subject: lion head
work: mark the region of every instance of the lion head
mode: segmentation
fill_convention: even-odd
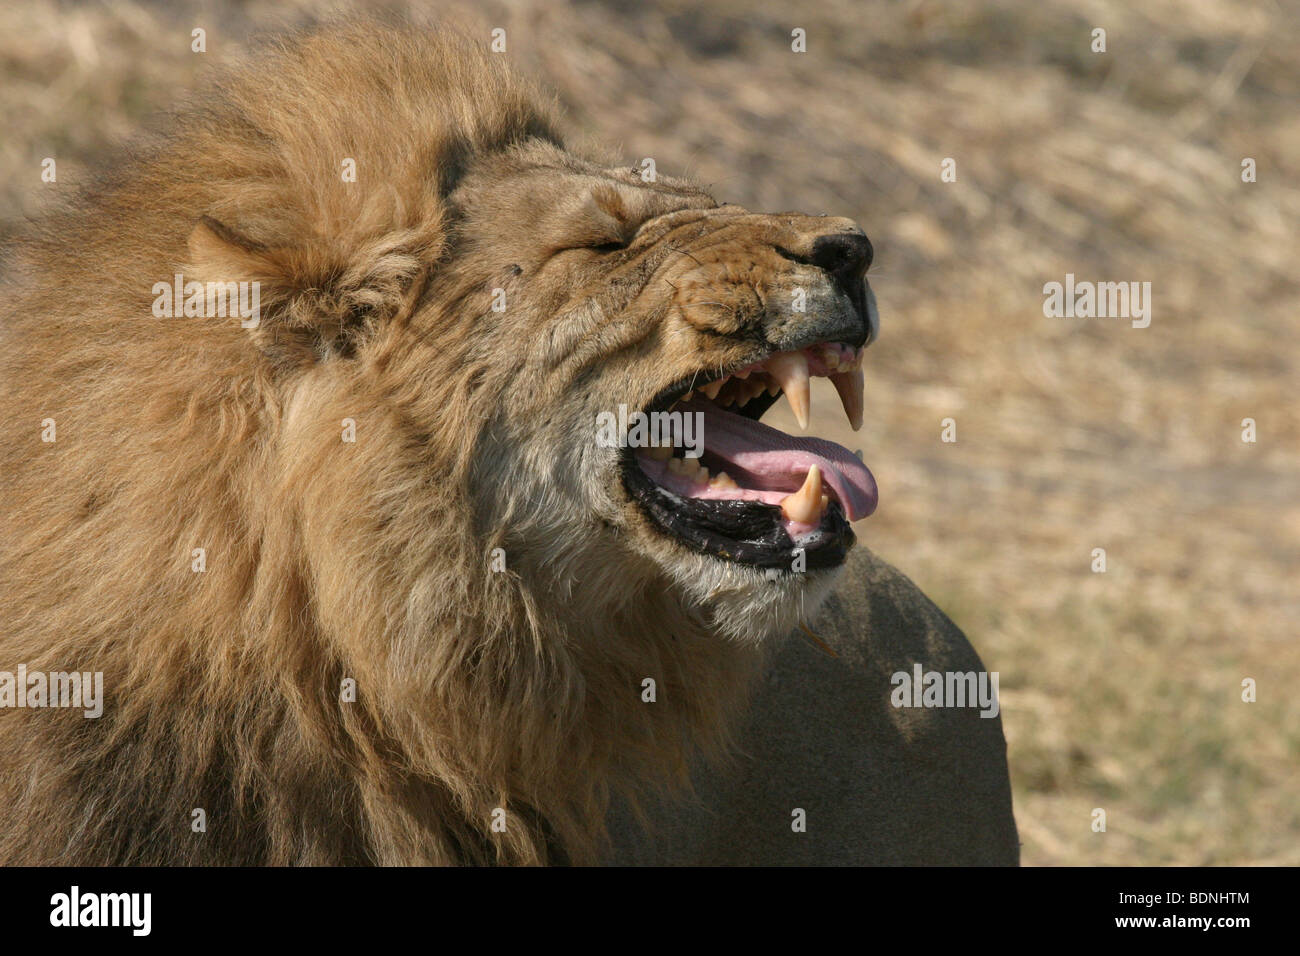
[[[854,540],[848,523],[872,513],[877,493],[869,470],[841,446],[767,428],[759,419],[783,393],[806,427],[810,376],[829,376],[854,427],[862,425],[862,350],[876,333],[876,311],[865,278],[872,247],[860,228],[847,219],[756,213],[716,201],[697,185],[661,175],[647,183],[637,169],[601,166],[574,157],[550,141],[517,144],[470,170],[450,198],[456,219],[448,296],[472,305],[476,321],[457,342],[467,363],[476,355],[511,353],[513,366],[482,381],[496,407],[475,462],[475,487],[495,490],[482,501],[486,523],[512,529],[507,539],[539,570],[565,568],[559,578],[602,582],[583,607],[637,593],[653,578],[707,618],[720,636],[753,640],[783,632],[811,610]],[[499,316],[490,310],[489,290],[497,290],[506,306]]]
[[[12,724],[10,757],[41,768],[39,789],[11,795],[25,826],[49,833],[67,861],[414,861],[587,859],[595,850],[608,791],[680,780],[692,752],[717,748],[742,704],[763,644],[815,610],[854,540],[849,524],[875,508],[872,475],[843,447],[765,427],[759,419],[783,393],[806,424],[810,376],[829,376],[855,429],[862,423],[862,351],[877,333],[867,236],[849,219],[749,212],[681,179],[591,161],[565,150],[546,101],[467,36],[349,26],[294,40],[198,101],[19,248],[6,301],[6,409],[15,435],[47,417],[61,424],[57,443],[10,446],[4,472],[16,510],[2,572],[21,621],[2,636],[7,656],[104,670],[109,703],[87,757],[102,774],[41,757],[49,736],[82,732],[54,721]],[[239,837],[113,844],[116,808],[145,805],[150,820],[207,801],[230,809]],[[176,289],[255,286],[257,313],[240,317],[150,309],[175,276]],[[79,584],[47,586],[66,567],[79,568]]]

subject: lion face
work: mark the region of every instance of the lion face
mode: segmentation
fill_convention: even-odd
[[[806,428],[810,376],[830,377],[854,429],[862,423],[862,351],[877,334],[878,318],[865,275],[873,254],[867,237],[851,220],[790,214],[763,215],[717,201],[695,185],[665,177],[646,184],[635,170],[602,168],[580,161],[551,145],[532,144],[495,157],[469,174],[451,198],[457,221],[452,254],[463,301],[483,301],[490,290],[498,309],[479,314],[465,355],[498,354],[507,342],[517,357],[503,400],[476,456],[475,488],[499,495],[488,512],[547,542],[546,562],[632,576],[653,567],[728,634],[750,636],[790,626],[824,595],[855,538],[849,524],[876,508],[876,482],[858,458],[837,444],[771,429],[759,420],[783,393]]]

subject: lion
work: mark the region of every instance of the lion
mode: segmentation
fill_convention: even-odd
[[[1017,848],[1000,722],[966,710],[891,707],[891,674],[926,668],[984,671],[962,634],[902,576],[855,543],[851,525],[876,507],[876,483],[864,464],[840,446],[763,426],[759,419],[782,395],[805,422],[810,377],[829,377],[855,427],[863,420],[863,353],[878,328],[867,235],[850,219],[747,211],[686,180],[598,162],[565,149],[553,103],[466,32],[340,23],[283,40],[177,111],[74,199],[34,224],[7,251],[2,315],[5,521],[0,577],[8,607],[0,631],[0,859],[9,864],[145,865],[584,864],[603,862],[1015,862]],[[60,698],[43,676],[63,674],[103,687],[97,715]],[[635,416],[662,416],[670,442],[632,443]],[[811,621],[834,657],[787,636]],[[681,440],[686,421],[700,424],[696,454]],[[618,420],[616,441],[599,441],[597,422]]]

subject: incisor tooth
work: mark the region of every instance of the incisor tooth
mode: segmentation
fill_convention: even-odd
[[[840,372],[830,376],[830,380],[838,392],[845,412],[854,431],[860,430],[863,423],[864,405],[864,372],[859,368],[853,371]]]
[[[780,506],[782,513],[787,519],[807,524],[813,524],[819,522],[822,511],[822,483],[820,470],[817,465],[812,465],[807,474],[804,484],[798,491],[782,500]]]
[[[724,379],[712,383],[701,388],[700,391],[710,399],[716,399],[719,392],[726,380]]]
[[[801,427],[807,429],[809,422],[810,393],[808,365],[806,357],[800,352],[779,353],[768,360],[766,367],[788,399],[795,416]]]

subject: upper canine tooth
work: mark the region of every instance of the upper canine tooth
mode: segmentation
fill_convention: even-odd
[[[863,422],[864,406],[864,374],[861,368],[852,371],[838,372],[829,377],[838,393],[851,426],[854,431],[860,430]]]
[[[822,513],[822,482],[820,470],[817,465],[812,465],[807,474],[804,484],[797,492],[784,498],[780,503],[781,512],[787,519],[807,524],[813,524],[818,522]]]
[[[802,428],[807,429],[809,422],[810,394],[808,363],[802,352],[785,352],[772,356],[766,363],[767,369],[786,395],[797,420]]]
[[[692,390],[685,393],[679,400],[681,402],[687,402],[691,400],[694,394],[694,390]]]
[[[726,380],[722,379],[714,382],[701,388],[700,391],[710,399],[716,399],[719,392]]]

